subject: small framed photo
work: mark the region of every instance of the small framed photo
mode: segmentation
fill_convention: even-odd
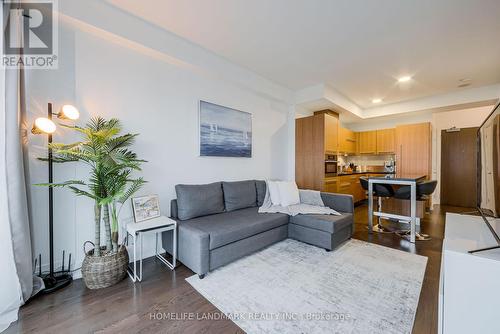
[[[135,223],[158,217],[161,215],[160,210],[159,199],[159,195],[148,195],[144,196],[132,198],[132,203]]]

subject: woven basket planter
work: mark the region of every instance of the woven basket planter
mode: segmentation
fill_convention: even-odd
[[[126,276],[129,259],[128,253],[126,247],[120,245],[118,252],[112,254],[106,253],[106,248],[101,246],[101,252],[102,256],[97,257],[93,255],[94,251],[93,249],[84,253],[86,254],[81,268],[83,279],[86,286],[90,289],[96,289],[105,288],[115,284],[122,280]]]

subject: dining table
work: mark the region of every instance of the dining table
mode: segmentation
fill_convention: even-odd
[[[384,218],[393,219],[410,223],[410,235],[409,240],[411,243],[415,243],[416,235],[416,225],[417,219],[416,215],[417,199],[417,184],[425,180],[427,176],[422,174],[394,174],[396,175],[376,176],[368,177],[368,225],[369,233],[373,233],[373,216]],[[373,192],[374,184],[380,184],[404,186],[410,186],[410,194],[411,192],[410,201],[411,202],[410,209],[410,216],[401,215],[379,211],[374,212],[373,203]]]

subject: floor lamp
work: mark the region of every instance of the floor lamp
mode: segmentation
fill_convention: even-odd
[[[67,271],[64,270],[64,254],[63,257],[63,261],[62,270],[57,272],[54,269],[54,259],[53,220],[53,187],[48,187],[49,203],[49,267],[50,265],[49,273],[42,276],[40,271],[40,276],[43,278],[45,286],[44,293],[50,293],[55,291],[68,285],[72,282],[72,277],[70,273],[71,258],[70,254]],[[52,135],[56,130],[56,125],[52,120],[52,116],[56,116],[60,119],[73,120],[79,119],[79,112],[73,105],[64,105],[58,113],[53,113],[52,108],[52,103],[48,103],[47,118],[43,117],[37,118],[34,123],[31,132],[36,135],[43,134],[47,134],[48,138],[48,178],[49,184],[53,184],[53,158],[52,149],[50,145],[52,142]],[[40,269],[41,267],[41,263],[39,263]]]

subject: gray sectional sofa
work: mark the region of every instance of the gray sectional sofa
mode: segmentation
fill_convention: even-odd
[[[353,215],[354,209],[352,196],[328,193],[320,193],[324,204],[340,212],[342,216],[332,215],[299,215],[291,217],[285,214],[275,213],[258,213],[258,207],[262,205],[266,192],[266,182],[257,180],[231,182],[219,182],[202,185],[176,185],[177,199],[171,201],[171,218],[177,221],[178,244],[177,255],[179,260],[202,278],[210,271],[287,238],[291,238],[326,249],[328,252],[353,236]],[[162,234],[163,249],[172,254],[172,239],[169,231]]]

